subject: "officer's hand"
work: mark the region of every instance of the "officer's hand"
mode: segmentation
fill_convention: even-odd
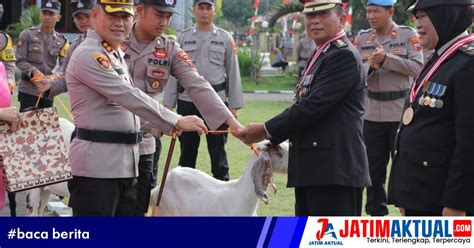
[[[33,78],[36,77],[44,77],[44,74],[40,71],[38,69],[34,69],[32,72]]]
[[[176,129],[180,131],[187,131],[191,132],[195,131],[200,135],[201,135],[208,132],[208,130],[202,119],[195,115],[190,115],[188,116],[182,116],[178,121],[176,125]]]
[[[385,51],[384,50],[382,45],[377,41],[376,42],[376,48],[374,52],[373,52],[371,56],[373,61],[373,63],[377,64],[380,66],[382,65],[385,59],[386,55]]]
[[[245,127],[234,117],[230,117],[226,122],[227,126],[228,125],[230,130],[234,130],[235,131],[231,134],[238,138],[236,133],[235,130],[237,130],[239,131]]]
[[[36,84],[35,84],[39,93],[43,93],[47,91],[51,88],[51,79],[40,79],[42,80],[36,81]]]
[[[266,134],[264,126],[265,125],[260,123],[258,124],[250,124],[248,125],[237,134],[236,137],[240,139],[245,143],[247,144],[251,144],[259,142],[265,139],[266,138]]]
[[[10,130],[14,132],[19,129],[20,126],[22,122],[21,116],[16,107],[9,107],[7,108],[0,108],[0,121],[4,121],[8,123],[10,127]]]
[[[379,64],[375,63],[372,57],[373,56],[369,57],[368,62],[369,65],[372,70],[376,70],[380,67]]]
[[[462,210],[454,209],[446,207],[444,207],[442,211],[442,216],[466,216],[466,211]]]

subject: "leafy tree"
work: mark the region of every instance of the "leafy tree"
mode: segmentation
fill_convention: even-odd
[[[40,9],[36,6],[31,6],[31,7],[23,11],[20,17],[20,21],[18,23],[14,23],[7,26],[6,32],[15,39],[19,37],[20,33],[24,30],[30,27],[37,26],[40,24]]]

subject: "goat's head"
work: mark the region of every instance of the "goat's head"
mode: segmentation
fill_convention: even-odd
[[[257,197],[267,204],[269,200],[266,191],[267,187],[270,185],[274,194],[278,190],[273,183],[273,172],[282,173],[287,173],[288,165],[288,144],[282,143],[278,145],[274,145],[268,141],[264,141],[257,144],[256,149],[259,154],[252,169],[252,173],[255,190]]]

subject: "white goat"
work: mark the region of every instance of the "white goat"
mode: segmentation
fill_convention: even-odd
[[[30,212],[30,216],[42,216],[51,194],[53,194],[64,197],[69,197],[69,192],[67,184],[67,181],[65,181],[60,183],[48,185],[43,187],[33,188],[27,192],[28,207]],[[71,137],[75,127],[71,122],[63,118],[59,118],[59,122],[66,147],[66,151],[69,152]]]
[[[227,182],[218,180],[201,171],[195,169],[182,167],[177,167],[170,172],[167,178],[159,208],[157,210],[156,205],[159,189],[159,185],[152,190],[150,204],[153,211],[153,215],[206,216],[257,216],[258,198],[268,204],[268,197],[265,191],[269,184],[272,188],[274,193],[276,193],[276,188],[273,183],[273,172],[287,173],[288,163],[288,143],[283,143],[277,146],[273,145],[267,141],[259,143],[256,147],[260,156],[252,155],[242,176],[238,179]]]

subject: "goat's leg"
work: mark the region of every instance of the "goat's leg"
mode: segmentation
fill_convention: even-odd
[[[50,195],[51,197],[51,192],[47,190],[41,190],[40,198],[40,202],[38,210],[38,214],[39,216],[43,216],[44,215],[44,211],[49,201]]]

